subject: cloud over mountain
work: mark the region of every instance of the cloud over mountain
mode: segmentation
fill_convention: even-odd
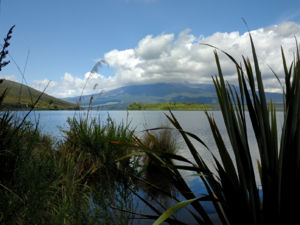
[[[180,32],[177,36],[174,34],[161,34],[157,36],[148,35],[137,43],[136,48],[132,49],[121,50],[115,49],[105,53],[103,58],[114,71],[114,74],[109,76],[100,73],[87,73],[82,77],[77,77],[68,73],[63,76],[60,81],[54,81],[48,88],[47,93],[51,94],[58,97],[66,97],[80,95],[84,86],[86,85],[85,90],[83,94],[88,94],[96,92],[103,89],[110,89],[126,85],[137,84],[147,84],[161,82],[179,82],[202,83],[211,83],[211,76],[217,74],[213,51],[214,49],[202,44],[205,43],[213,45],[229,53],[241,61],[241,55],[249,56],[251,60],[251,53],[249,37],[248,33],[241,34],[238,32],[222,33],[218,32],[206,37],[202,36],[196,38],[189,29]],[[280,46],[283,46],[289,62],[292,58],[295,47],[295,36],[300,40],[300,25],[293,22],[285,22],[279,25],[275,25],[251,31],[258,55],[265,86],[268,91],[279,91],[279,86],[269,67],[271,67],[280,77],[283,72]],[[234,65],[222,54],[220,54],[220,61],[227,80],[234,82],[236,78]],[[40,89],[47,79],[33,82],[34,87]],[[98,86],[95,91],[94,87],[97,82]]]

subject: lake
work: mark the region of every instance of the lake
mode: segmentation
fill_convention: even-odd
[[[89,118],[99,118],[104,124],[109,116],[117,123],[122,123],[129,124],[131,128],[136,130],[136,135],[140,136],[144,134],[145,129],[149,129],[164,126],[172,126],[164,115],[170,113],[167,111],[89,111]],[[29,120],[33,122],[39,121],[39,126],[42,132],[50,135],[58,140],[63,138],[63,133],[60,131],[67,128],[67,118],[78,117],[76,118],[82,117],[86,118],[87,114],[87,111],[34,111],[29,116]],[[173,111],[174,114],[184,130],[188,131],[200,137],[213,152],[216,153],[216,148],[214,140],[210,130],[209,124],[205,114],[203,111]],[[221,134],[223,134],[225,143],[229,146],[229,141],[220,111],[210,111],[219,126]],[[211,160],[210,154],[202,145],[195,141],[193,141],[202,156],[208,160]],[[183,142],[183,140],[178,134],[181,147],[179,153],[190,159],[191,159],[186,146]],[[253,146],[255,149],[255,137],[249,128],[249,140],[251,144],[253,141]],[[17,112],[21,117],[26,112]]]
[[[143,134],[144,130],[164,126],[172,126],[168,121],[165,115],[170,113],[167,111],[89,111],[89,118],[99,118],[104,124],[107,119],[110,116],[117,124],[122,122],[130,125],[131,128],[136,130],[136,135],[139,136]],[[72,117],[87,117],[87,111],[35,111],[30,114],[29,118],[32,122],[39,121],[39,126],[42,132],[50,135],[58,139],[61,139],[63,134],[60,129],[67,129],[67,118]],[[203,140],[213,153],[216,153],[216,146],[210,130],[209,124],[205,114],[203,111],[173,111],[174,114],[184,130],[188,131],[195,134]],[[220,131],[224,138],[225,143],[230,149],[230,145],[223,119],[220,111],[210,111],[209,113],[213,115],[219,127]],[[247,117],[249,142],[252,149],[253,156],[256,160],[258,156],[256,140],[250,122],[248,114]],[[210,154],[198,143],[194,141],[201,155],[209,157]],[[280,130],[282,124],[283,112],[277,112],[278,129]],[[180,152],[187,157],[186,146],[182,143]],[[26,112],[17,112],[21,117]]]
[[[167,111],[89,111],[89,118],[99,118],[104,124],[107,119],[110,116],[117,124],[122,122],[130,125],[131,128],[136,130],[136,135],[139,136],[143,135],[145,129],[154,128],[164,126],[171,126],[165,115],[170,113]],[[39,126],[42,132],[50,135],[59,140],[63,138],[61,130],[67,128],[67,118],[72,117],[87,117],[87,111],[36,111],[29,115],[29,118],[32,122],[39,121]],[[188,131],[195,134],[203,140],[210,149],[213,154],[218,155],[216,147],[205,113],[202,111],[173,111],[174,114],[184,130]],[[251,148],[251,152],[255,168],[256,168],[256,159],[259,159],[256,141],[248,115],[247,114],[248,130],[248,137]],[[209,113],[213,115],[219,127],[220,131],[224,138],[225,143],[230,150],[230,145],[223,119],[220,111],[210,111]],[[189,176],[192,175],[183,171],[183,175],[188,182],[192,190],[199,194],[206,192],[197,181],[197,177]],[[207,161],[210,168],[214,170],[214,164],[211,155],[200,143],[193,141],[201,156]],[[187,148],[179,134],[178,139],[180,142],[180,149],[178,153],[191,160],[193,160]],[[277,112],[278,127],[280,131],[282,124],[283,112]],[[211,205],[207,204],[206,206],[207,210],[213,212],[213,209]],[[184,211],[178,213],[178,218],[185,217]],[[259,184],[259,177],[257,171],[256,172],[257,183]],[[17,112],[21,117],[26,112]],[[146,207],[140,210],[148,211]],[[190,219],[185,218],[185,222]],[[192,219],[190,224],[193,224]],[[146,224],[145,221],[141,224]]]

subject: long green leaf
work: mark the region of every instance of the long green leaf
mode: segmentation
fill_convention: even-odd
[[[153,224],[154,225],[160,225],[162,223],[171,216],[175,214],[176,212],[189,204],[190,204],[200,199],[201,198],[196,198],[192,199],[180,202],[176,204],[163,213]]]

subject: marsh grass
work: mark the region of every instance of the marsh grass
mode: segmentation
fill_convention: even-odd
[[[172,154],[176,154],[178,151],[180,146],[176,135],[173,129],[166,126],[160,126],[164,128],[157,130],[147,130],[141,140],[144,146],[145,146],[150,150],[158,150],[162,151],[162,154],[156,153],[165,160],[164,155],[165,153]],[[170,171],[167,168],[163,167],[161,161],[160,161],[150,153],[146,152],[142,159],[143,161],[142,165],[144,168],[143,175],[144,179],[156,187],[163,190],[171,195],[174,195],[174,188],[171,183],[168,179]],[[165,197],[162,193],[151,186],[146,184],[143,187],[148,195],[153,199],[156,198],[163,198]],[[166,179],[161,179],[161,176],[165,178]]]
[[[124,156],[131,153],[131,149],[122,145],[117,145],[111,142],[116,141],[129,144],[133,141],[133,131],[123,124],[117,125],[110,119],[105,123],[95,120],[88,122],[84,119],[73,118],[68,120],[69,126],[64,132],[64,139],[55,144],[48,136],[40,134],[38,127],[26,122],[20,123],[11,112],[2,113],[0,120],[0,188],[1,192],[0,205],[0,223],[9,224],[129,224],[132,220],[133,215],[119,209],[134,211],[135,205],[131,191],[129,187],[133,188],[131,176],[139,177],[138,164],[138,156],[122,160],[118,160]]]
[[[104,124],[97,120],[90,120],[88,116],[77,119],[76,115],[67,121],[69,125],[68,129],[64,131],[64,137],[57,144],[48,136],[40,133],[37,120],[36,126],[27,121],[29,114],[34,112],[35,107],[39,102],[44,92],[42,92],[36,100],[32,100],[32,106],[25,116],[19,118],[12,112],[0,112],[0,224],[129,224],[133,215],[119,209],[133,210],[134,205],[129,187],[132,183],[131,174],[138,177],[137,165],[139,160],[135,156],[122,160],[118,160],[123,156],[131,153],[131,148],[111,143],[114,141],[131,144],[134,131],[124,124],[117,125],[109,118]],[[7,49],[12,32],[13,26],[4,40],[4,44],[0,53],[0,70],[10,62],[4,60],[8,53]],[[6,88],[0,95],[0,107],[5,98],[8,90]],[[4,82],[0,81],[0,85]]]
[[[1,191],[0,206],[0,224],[82,224],[84,218],[89,214],[88,208],[89,187],[84,183],[82,178],[87,176],[88,172],[84,173],[78,173],[79,162],[75,164],[74,156],[66,155],[65,152],[53,149],[53,144],[50,138],[41,134],[35,125],[25,122],[19,127],[19,122],[12,113],[2,113],[0,120],[0,158],[1,166],[0,187]]]
[[[92,197],[93,205],[95,205],[94,212],[104,218],[103,223],[124,224],[129,224],[129,215],[124,212],[117,209],[125,209],[133,211],[134,206],[130,189],[132,181],[130,176],[138,176],[139,171],[137,170],[138,164],[138,157],[131,157],[126,159],[118,160],[126,155],[131,154],[133,150],[129,148],[128,145],[132,144],[134,131],[129,129],[129,126],[122,123],[118,125],[109,117],[105,123],[98,119],[81,118],[77,119],[75,117],[68,120],[69,128],[64,131],[65,135],[65,140],[60,147],[73,155],[84,155],[85,159],[81,171],[92,169],[92,174],[85,179],[90,188]],[[127,143],[127,146],[115,144],[113,142]]]

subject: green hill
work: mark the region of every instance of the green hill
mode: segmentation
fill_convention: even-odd
[[[3,79],[2,78],[0,85],[0,95],[7,89],[7,93],[5,98],[3,102],[0,107],[0,110],[8,109],[13,110],[24,110],[29,109],[32,105],[38,98],[41,94],[41,92],[35,89],[29,87],[25,85],[15,82]],[[43,94],[37,104],[35,109],[42,110],[69,110],[79,108],[75,104],[56,98],[46,94]]]

